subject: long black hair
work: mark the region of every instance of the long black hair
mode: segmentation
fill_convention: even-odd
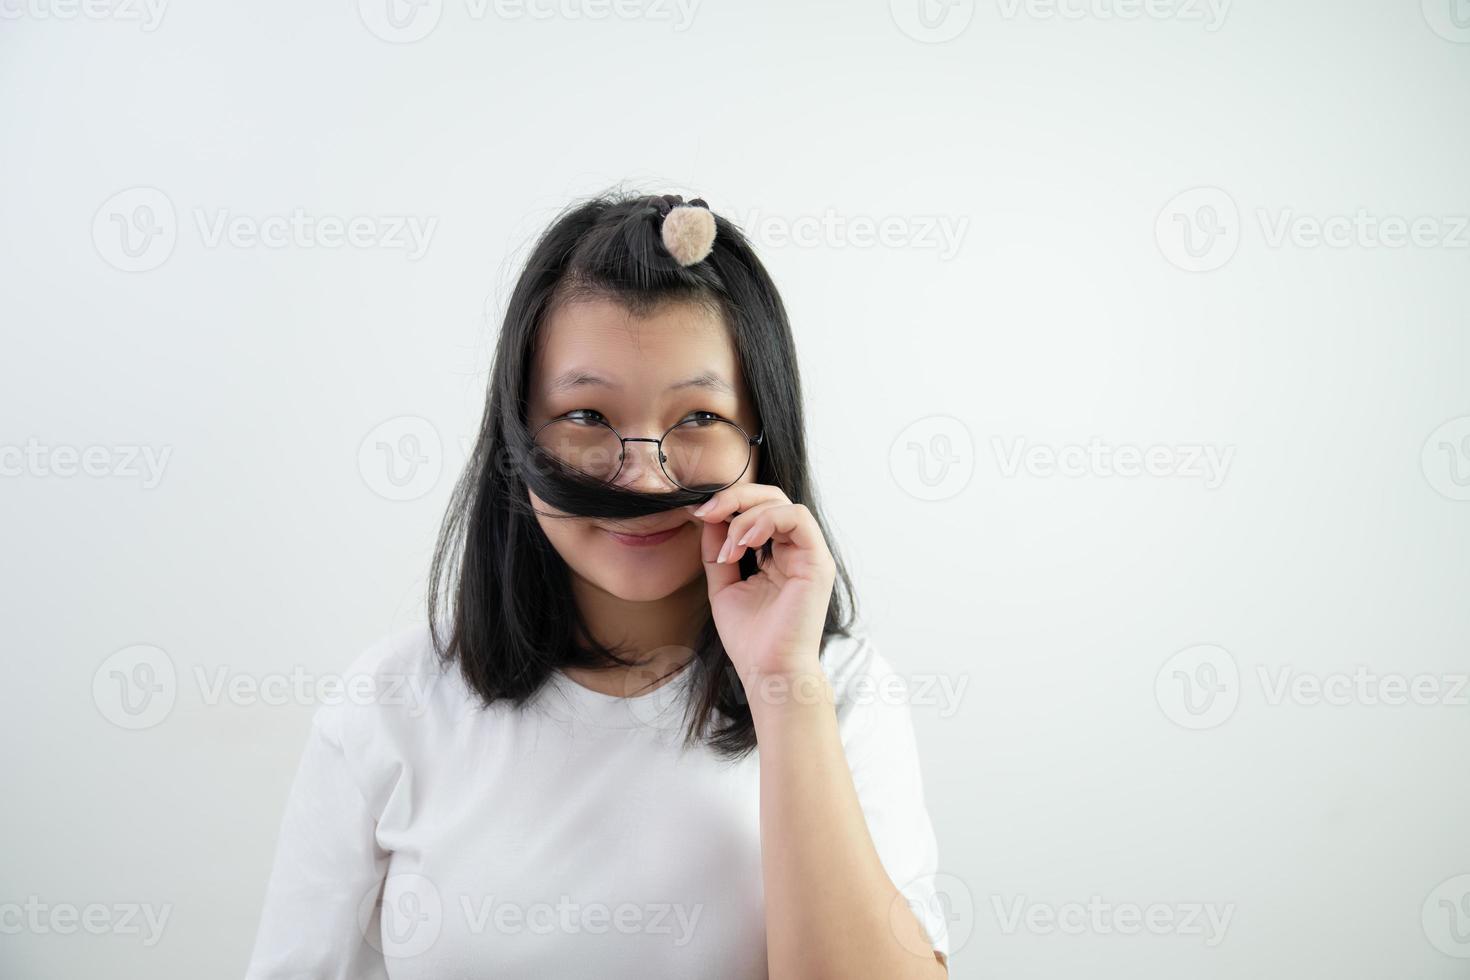
[[[435,648],[445,663],[456,663],[467,684],[487,706],[502,699],[522,706],[559,667],[610,667],[634,662],[591,637],[574,602],[568,567],[543,532],[527,491],[570,516],[613,518],[644,516],[708,499],[710,494],[683,490],[648,494],[587,477],[536,447],[525,416],[532,354],[546,316],[560,303],[584,297],[607,297],[640,316],[669,301],[696,302],[722,314],[764,435],[754,480],[781,488],[792,502],[806,504],[831,543],[817,506],[806,449],[800,378],[789,321],[776,287],[739,228],[717,214],[714,248],[704,260],[682,267],[665,249],[659,235],[662,217],[680,197],[633,195],[618,190],[572,205],[559,214],[536,243],[514,287],[500,331],[479,436],[449,503],[433,556],[428,595],[429,626]],[[749,704],[709,614],[695,642],[686,712],[686,744],[702,739],[721,755],[735,759],[757,744]],[[851,580],[834,546],[837,571],[822,638],[849,634],[856,613]],[[747,553],[740,562],[742,579],[758,571],[757,554]]]

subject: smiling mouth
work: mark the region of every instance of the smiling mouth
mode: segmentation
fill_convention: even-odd
[[[614,540],[622,544],[632,547],[652,547],[670,540],[689,524],[685,523],[662,531],[642,534],[619,532],[604,528],[602,529]]]

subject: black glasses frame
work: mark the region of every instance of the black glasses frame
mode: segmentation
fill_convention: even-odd
[[[661,471],[673,486],[692,492],[716,493],[738,482],[748,469],[753,452],[748,448],[763,444],[764,434],[763,430],[753,438],[739,425],[731,420],[722,418],[699,420],[686,419],[672,425],[657,439],[646,437],[624,437],[609,423],[600,419],[583,419],[564,414],[550,420],[538,427],[532,437],[534,443],[541,432],[551,425],[563,421],[591,422],[606,427],[620,443],[619,458],[619,468],[604,482],[613,483],[620,474],[626,459],[626,445],[630,442],[646,442],[655,444]],[[745,438],[748,446],[746,460],[739,474],[725,485],[715,488],[689,488],[678,482],[666,467],[667,457],[663,450],[663,443],[669,434],[692,421],[717,421],[731,426]]]

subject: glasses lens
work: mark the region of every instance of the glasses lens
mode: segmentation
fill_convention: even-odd
[[[560,419],[545,425],[536,435],[536,444],[568,465],[599,480],[610,481],[617,476],[620,466],[621,442],[611,428],[600,422],[581,419]]]
[[[665,470],[674,483],[687,490],[707,491],[720,489],[740,479],[749,461],[750,441],[739,427],[721,420],[693,419],[678,425],[665,435],[663,445]]]

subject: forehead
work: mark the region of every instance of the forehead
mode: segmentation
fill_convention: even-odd
[[[632,385],[656,384],[662,380],[710,370],[738,384],[738,362],[726,325],[719,313],[701,304],[689,302],[668,302],[639,317],[614,300],[599,297],[574,300],[557,306],[543,324],[532,363],[532,385],[539,388],[568,368],[579,368],[603,374],[615,374]]]

